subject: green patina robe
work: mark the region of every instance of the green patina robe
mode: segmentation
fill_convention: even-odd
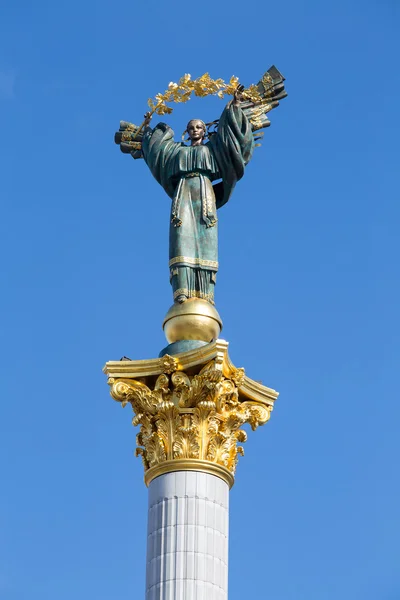
[[[142,148],[143,156],[153,175],[172,199],[169,244],[169,262],[171,282],[175,299],[182,294],[188,297],[200,297],[214,304],[214,288],[218,266],[218,236],[216,210],[228,201],[236,183],[243,176],[245,167],[252,155],[254,144],[251,125],[241,108],[228,104],[221,116],[217,131],[206,144],[198,146],[189,146],[174,142],[172,129],[162,122],[153,129],[147,127],[143,135]],[[217,180],[223,180],[218,183],[211,184]]]

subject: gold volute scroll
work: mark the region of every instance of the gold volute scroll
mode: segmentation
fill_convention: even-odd
[[[227,354],[227,343],[222,340],[218,340],[212,344],[194,351],[147,361],[124,361],[107,363],[104,370],[109,376],[110,392],[113,398],[124,406],[131,403],[134,414],[132,425],[141,427],[136,439],[137,444],[136,455],[141,456],[145,470],[145,481],[148,486],[152,479],[164,473],[179,470],[196,470],[209,472],[224,479],[231,487],[239,456],[244,454],[241,444],[247,440],[247,434],[241,427],[247,422],[253,430],[269,421],[274,401],[278,395],[275,391],[254,382],[245,376],[244,370],[233,367]]]

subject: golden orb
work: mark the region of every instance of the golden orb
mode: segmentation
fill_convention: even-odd
[[[222,320],[214,306],[205,300],[196,298],[190,298],[182,303],[174,303],[168,311],[163,323],[163,329],[168,342],[172,343],[183,340],[200,340],[206,342],[210,342],[218,338],[222,328]]]

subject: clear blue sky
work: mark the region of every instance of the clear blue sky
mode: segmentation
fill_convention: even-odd
[[[399,107],[400,5],[398,0],[241,2],[134,1],[65,2],[6,0],[0,5],[0,103],[2,292],[1,297],[2,400],[1,405],[0,600],[126,600],[144,597],[147,494],[140,461],[133,457],[135,438],[130,412],[111,401],[101,369],[105,362],[126,355],[136,359],[156,356],[165,343],[160,323],[171,302],[167,260],[169,202],[142,162],[121,154],[112,139],[120,119],[140,122],[149,98],[186,73],[226,78],[235,73],[245,85],[255,82],[272,63],[284,73],[289,96],[271,115],[272,125],[228,205],[220,211],[220,270],[216,296],[233,362],[281,393],[269,424],[250,435],[231,496],[230,599],[319,600],[396,600],[400,599],[399,366]],[[224,102],[211,98],[179,106],[168,120],[179,136],[189,117],[217,118]]]

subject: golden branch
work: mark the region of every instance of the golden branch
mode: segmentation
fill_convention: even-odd
[[[151,110],[151,114],[155,113],[160,115],[171,114],[174,110],[166,103],[184,103],[190,100],[192,94],[198,97],[205,97],[211,95],[215,95],[222,99],[227,95],[234,95],[240,80],[234,76],[231,77],[229,83],[225,83],[223,79],[212,79],[208,73],[206,73],[196,79],[192,80],[190,74],[186,74],[180,79],[178,83],[170,82],[167,90],[163,93],[158,93],[154,99],[149,99],[148,104]],[[242,92],[243,98],[255,102],[260,102],[262,98],[258,90],[256,85],[252,85]]]

